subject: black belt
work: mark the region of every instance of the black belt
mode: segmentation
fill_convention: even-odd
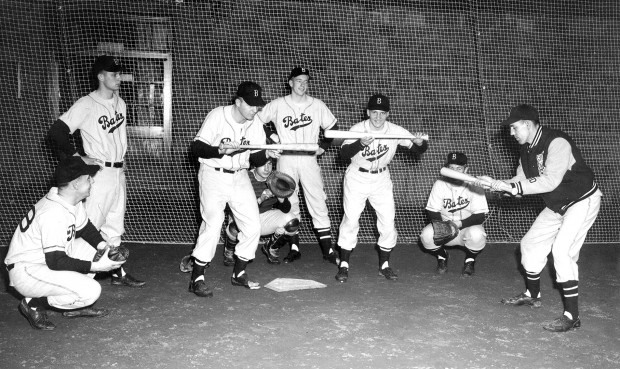
[[[370,170],[360,167],[359,170],[361,172],[369,173],[373,174],[377,174],[382,172],[386,170],[388,168],[386,167],[376,170]]]
[[[105,162],[104,165],[105,167],[122,168],[123,166],[123,162]]]
[[[15,265],[16,264],[8,264],[10,265],[6,265],[6,270],[9,271],[13,269]]]
[[[230,170],[223,168],[215,167],[213,168],[217,171],[221,171],[225,173],[232,174],[236,173],[236,171]]]

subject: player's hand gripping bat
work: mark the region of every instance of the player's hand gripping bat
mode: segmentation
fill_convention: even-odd
[[[491,182],[484,179],[475,177],[468,174],[457,171],[446,167],[442,167],[440,171],[441,175],[446,177],[455,179],[459,180],[479,186],[486,189],[491,189],[497,191],[501,191],[516,195],[515,188],[508,184],[502,181],[497,181]]]

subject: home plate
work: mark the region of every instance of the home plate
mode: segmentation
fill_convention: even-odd
[[[276,278],[263,287],[265,287],[278,292],[290,291],[308,289],[325,288],[327,285],[311,280],[304,279],[284,278]]]

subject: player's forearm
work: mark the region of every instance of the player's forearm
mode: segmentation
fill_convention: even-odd
[[[76,238],[82,238],[92,246],[96,248],[101,242],[105,242],[103,238],[100,233],[90,220],[88,220],[87,224],[81,229],[76,232]]]
[[[480,225],[484,222],[485,218],[485,214],[483,213],[479,213],[477,214],[473,214],[469,217],[462,220],[461,225],[460,229],[465,228],[475,225]]]
[[[291,208],[291,204],[288,198],[285,198],[282,202],[278,201],[275,205],[274,203],[274,208],[278,209],[284,213],[288,213],[289,212]]]
[[[91,265],[90,261],[81,260],[69,257],[64,251],[54,251],[45,253],[45,260],[47,265],[49,269],[57,271],[73,271],[81,273],[86,274],[90,272]]]
[[[412,155],[418,155],[422,154],[427,151],[428,147],[428,141],[423,141],[422,145],[419,146],[415,144],[413,144],[409,150]]]
[[[220,154],[218,146],[212,146],[205,143],[199,140],[194,140],[191,145],[191,153],[197,157],[208,159],[213,158],[222,158],[225,154]]]
[[[324,138],[319,144],[319,145],[323,150],[327,150],[330,146],[334,145],[335,146],[339,146],[338,143],[339,142],[333,141],[336,139],[332,138]],[[329,129],[332,130],[338,130],[338,124],[336,123]]]
[[[59,159],[64,159],[65,157],[72,156],[77,152],[76,150],[70,141],[70,129],[64,121],[58,119],[52,126],[49,131],[49,136],[52,141],[56,144],[56,153]]]
[[[345,160],[349,160],[350,159],[358,153],[363,150],[364,146],[362,145],[361,140],[356,140],[356,141],[350,144],[344,145],[341,147],[340,154],[341,158]]]
[[[427,210],[428,217],[430,221],[442,221],[442,217],[440,212],[431,211]]]

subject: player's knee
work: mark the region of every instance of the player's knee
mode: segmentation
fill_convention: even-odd
[[[485,247],[486,243],[486,238],[487,236],[482,226],[472,226],[468,228],[466,243],[466,247],[473,251],[480,251]]]
[[[436,249],[437,247],[434,243],[433,237],[434,233],[433,230],[432,225],[429,224],[423,229],[420,235],[420,238],[421,242],[425,249],[430,250]]]
[[[89,280],[80,291],[80,298],[81,302],[84,306],[88,306],[94,304],[99,298],[101,294],[102,290],[101,284],[93,279],[89,279]]]

